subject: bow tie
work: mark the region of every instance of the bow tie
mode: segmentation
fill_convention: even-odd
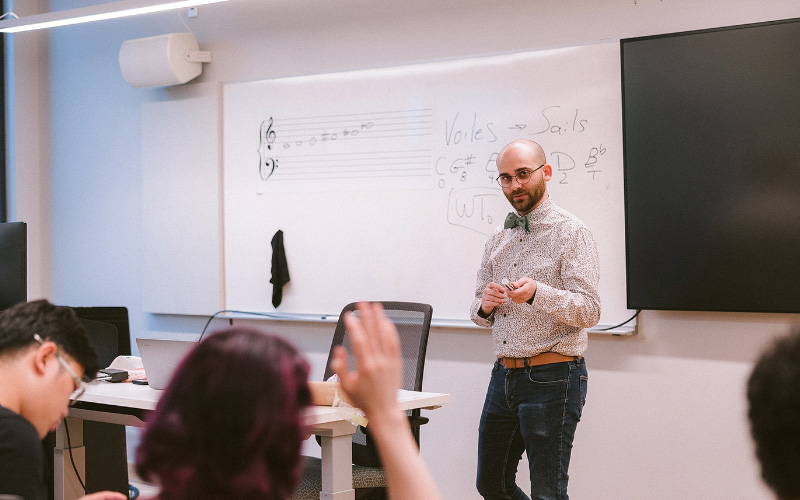
[[[522,227],[526,232],[530,232],[529,225],[528,216],[518,216],[512,212],[510,212],[505,219],[504,228],[507,229],[516,227],[518,225]]]

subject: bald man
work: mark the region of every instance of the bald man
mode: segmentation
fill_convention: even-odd
[[[541,146],[533,141],[517,140],[504,147],[497,157],[498,182],[514,210],[487,242],[478,275],[475,297],[471,307],[471,318],[478,326],[492,327],[495,359],[479,427],[477,489],[485,499],[529,499],[516,482],[517,468],[524,450],[530,466],[531,499],[567,499],[568,468],[574,434],[584,405],[588,378],[583,354],[587,347],[587,329],[596,324],[600,317],[598,252],[592,234],[579,219],[554,204],[548,194],[547,183],[553,176]]]

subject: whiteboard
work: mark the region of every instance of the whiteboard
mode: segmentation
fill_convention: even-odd
[[[142,307],[145,312],[171,314],[206,315],[224,307],[223,291],[224,275],[223,271],[221,230],[222,222],[221,197],[221,132],[222,88],[218,82],[177,86],[147,94],[142,103],[142,210],[143,224]]]
[[[618,42],[418,65],[230,84],[224,86],[224,247],[226,308],[275,313],[271,303],[271,237],[281,229],[291,278],[277,312],[303,314],[337,314],[346,303],[357,300],[397,300],[430,303],[438,319],[468,320],[479,265],[487,238],[511,209],[496,181],[495,156],[504,145],[517,138],[533,139],[542,145],[555,174],[547,187],[554,202],[575,214],[590,227],[598,243],[601,267],[602,324],[613,325],[631,316],[625,305],[625,273],[620,70]]]

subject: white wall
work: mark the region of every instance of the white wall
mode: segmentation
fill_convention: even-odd
[[[127,305],[134,336],[191,336],[201,331],[206,318],[146,315],[141,308],[142,240],[140,109],[142,98],[169,91],[132,89],[122,80],[116,60],[123,40],[185,30],[176,13],[50,30],[47,34],[15,34],[16,176],[17,219],[32,222],[31,298],[43,296],[67,305]],[[633,338],[592,336],[587,354],[591,382],[583,421],[578,428],[571,470],[572,499],[768,499],[771,494],[761,485],[748,434],[743,386],[757,351],[799,319],[793,315],[644,312],[640,315],[639,334]],[[800,3],[794,0],[716,0],[702,3],[689,0],[509,0],[496,2],[411,0],[232,0],[226,4],[201,7],[199,18],[187,20],[204,50],[212,50],[214,63],[206,66],[199,80],[229,82],[388,66],[583,43],[601,40],[800,16]],[[430,414],[431,422],[423,431],[422,452],[447,499],[478,499],[474,484],[477,425],[492,358],[490,335],[483,330],[433,329],[426,368],[426,390],[451,392],[453,403]],[[259,324],[291,338],[308,354],[320,378],[332,327],[326,324],[264,322]],[[93,3],[87,0],[53,0],[51,11]]]

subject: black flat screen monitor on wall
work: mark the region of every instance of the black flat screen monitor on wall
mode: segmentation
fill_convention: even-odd
[[[27,280],[26,251],[27,247],[26,238],[26,223],[20,222],[13,222],[9,223],[0,223],[0,311],[27,300]]]
[[[800,313],[800,102],[800,19],[621,40],[627,280],[627,307],[634,309]]]

